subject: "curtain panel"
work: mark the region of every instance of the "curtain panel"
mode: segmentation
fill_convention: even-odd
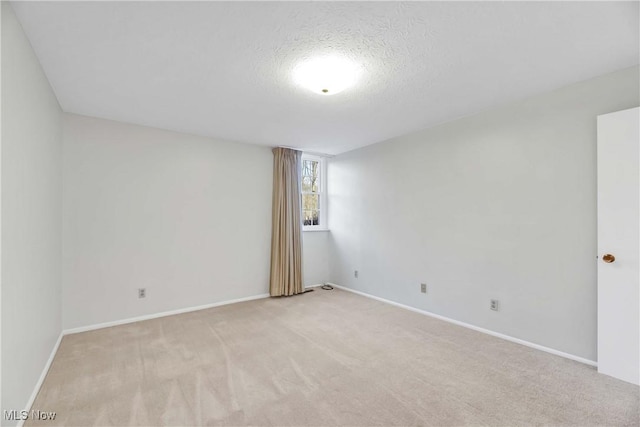
[[[300,177],[302,152],[286,148],[273,148],[274,160],[273,181],[272,230],[271,253],[270,296],[288,296],[303,293],[302,268],[302,241],[301,188]]]

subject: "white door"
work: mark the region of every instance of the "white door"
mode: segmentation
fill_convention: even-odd
[[[640,107],[598,116],[597,120],[598,202],[598,372],[636,384],[640,384],[640,233]]]

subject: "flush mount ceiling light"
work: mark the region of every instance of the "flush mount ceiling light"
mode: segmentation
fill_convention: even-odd
[[[357,80],[360,73],[360,68],[357,64],[350,60],[339,56],[324,56],[310,59],[299,64],[295,68],[293,72],[294,81],[299,85],[321,95],[333,95],[343,91],[354,84]]]

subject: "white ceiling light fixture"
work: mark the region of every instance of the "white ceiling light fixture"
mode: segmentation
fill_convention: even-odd
[[[321,95],[334,95],[354,85],[357,81],[361,73],[361,69],[359,65],[352,61],[346,58],[338,56],[320,56],[302,62],[295,67],[293,73],[294,81],[299,85]]]

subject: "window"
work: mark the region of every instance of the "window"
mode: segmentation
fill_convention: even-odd
[[[302,206],[303,230],[327,230],[326,216],[326,163],[324,158],[304,154],[302,158],[302,175],[301,179],[302,187]]]

